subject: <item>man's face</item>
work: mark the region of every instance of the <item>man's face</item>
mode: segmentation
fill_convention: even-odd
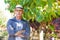
[[[15,14],[15,16],[21,17],[23,13],[23,9],[17,8],[16,8],[14,12]]]

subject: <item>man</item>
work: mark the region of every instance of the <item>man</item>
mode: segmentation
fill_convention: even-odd
[[[29,40],[30,32],[30,27],[28,22],[22,19],[23,9],[24,8],[20,5],[17,5],[14,11],[15,15],[15,17],[9,20],[7,24],[7,29],[9,36],[8,40]]]

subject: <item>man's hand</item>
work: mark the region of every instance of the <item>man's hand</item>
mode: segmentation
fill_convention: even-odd
[[[26,31],[24,30],[20,30],[22,31],[18,31],[15,35],[15,36],[24,37],[22,33]]]
[[[17,35],[20,37],[24,37],[24,35],[20,34],[22,35]]]

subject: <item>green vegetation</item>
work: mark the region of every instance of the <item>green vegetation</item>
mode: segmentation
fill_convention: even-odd
[[[31,19],[33,23],[34,21],[35,20],[41,24],[40,27],[41,25],[46,27],[47,26],[52,30],[50,31],[54,31],[54,28],[51,24],[51,23],[55,18],[59,18],[60,16],[60,1],[58,0],[5,0],[5,3],[9,3],[10,5],[9,9],[11,13],[12,12],[13,12],[16,5],[19,4],[23,6],[24,8],[23,20],[24,19],[30,21]]]
[[[17,4],[19,4],[23,6],[24,8],[23,20],[24,19],[30,21],[32,19],[33,22],[35,20],[40,23],[42,22],[46,22],[46,24],[50,25],[50,23],[48,22],[50,22],[55,18],[56,18],[60,17],[60,13],[59,15],[60,11],[60,7],[59,6],[60,2],[59,4],[60,1],[59,0],[55,1],[57,0],[5,0],[5,3],[9,3],[10,5],[9,9],[12,13],[14,9]]]
[[[10,8],[9,9],[12,13],[14,9],[17,4],[19,4],[23,6],[24,8],[24,12],[25,10],[23,17],[23,19],[28,20],[32,19],[33,22],[35,20],[39,22],[46,21],[47,22],[53,20],[51,19],[59,17],[60,13],[59,15],[60,11],[59,12],[60,9],[58,3],[56,0],[5,0],[5,2],[10,4]]]

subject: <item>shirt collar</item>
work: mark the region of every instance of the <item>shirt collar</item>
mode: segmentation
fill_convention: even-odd
[[[22,21],[24,19],[18,20],[16,18],[16,17],[12,18],[16,21]]]

